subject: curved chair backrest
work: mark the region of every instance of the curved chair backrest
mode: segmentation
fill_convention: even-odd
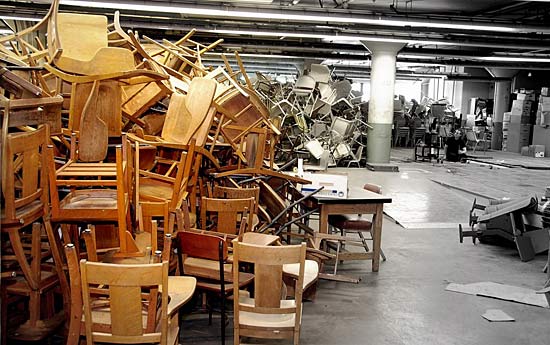
[[[39,215],[41,216],[44,207],[47,203],[48,198],[47,181],[48,181],[46,148],[49,137],[49,127],[46,125],[41,125],[37,130],[30,132],[12,133],[7,135],[5,142],[6,147],[4,152],[2,164],[2,191],[4,198],[4,204],[5,210],[2,221],[14,221],[19,224],[17,217],[17,210],[22,209],[34,203],[42,203],[39,209]],[[34,221],[34,218],[28,221]]]

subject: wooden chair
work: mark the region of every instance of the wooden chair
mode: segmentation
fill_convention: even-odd
[[[372,240],[372,219],[359,215],[329,215],[329,225],[341,231],[342,236],[345,236],[349,232],[356,232],[358,235],[362,245],[366,252],[370,251],[367,240]],[[370,183],[364,185],[363,189],[376,193],[381,194],[381,186]],[[386,257],[383,251],[381,249],[380,254],[383,260],[386,261]],[[365,237],[363,233],[368,233],[370,237]]]
[[[200,215],[201,228],[229,234],[237,234],[239,230],[241,222],[245,216],[246,218],[249,212],[255,208],[255,200],[253,197],[240,199],[229,199],[211,198],[203,196],[201,200]],[[252,222],[248,222],[245,232],[248,232],[252,231]]]
[[[258,213],[260,212],[259,208],[260,192],[260,188],[258,187],[249,188],[229,187],[214,185],[212,196],[215,198],[230,199],[243,199],[254,198],[254,207],[248,211],[253,215],[248,218],[251,219],[251,230],[255,229],[259,225],[259,220]],[[262,212],[266,212],[263,209]]]
[[[234,175],[264,175],[271,176],[293,181],[299,183],[308,184],[311,182],[301,178],[288,175],[265,166],[264,160],[271,160],[274,155],[273,151],[269,145],[268,140],[268,131],[266,128],[248,127],[243,127],[231,125],[227,125],[225,130],[230,130],[235,131],[236,135],[231,140],[235,140],[234,144],[238,146],[234,151],[237,157],[237,165],[224,166],[215,176],[217,178],[226,177]],[[226,133],[225,137],[231,137],[232,135]],[[266,147],[270,147],[267,151]]]
[[[57,67],[66,72],[84,75],[93,75],[113,73],[135,69],[133,53],[128,49],[108,46],[108,40],[107,17],[100,15],[92,15],[72,13],[58,13],[59,1],[53,1],[52,6],[52,11],[48,21],[48,48],[51,61]]]
[[[87,343],[91,345],[95,342],[120,343],[154,343],[167,344],[168,332],[168,274],[168,262],[154,264],[132,265],[95,263],[82,260],[80,264],[84,317]],[[98,285],[108,286],[108,295],[109,309],[103,308],[101,313],[92,313],[98,306],[92,298],[92,293]],[[156,306],[160,301],[160,308],[159,315],[156,314],[156,307],[154,313],[146,313],[150,305]],[[94,324],[103,326],[101,331],[93,330]],[[143,295],[142,288],[150,289],[148,294]],[[163,290],[166,293],[158,293]],[[154,327],[148,327],[151,323]]]
[[[146,156],[142,154],[147,147],[151,148],[156,152],[163,150],[163,145],[152,146],[148,145],[143,145],[138,141],[134,142],[136,206],[138,210],[140,229],[149,231],[143,224],[150,224],[151,217],[163,217],[165,221],[163,225],[165,233],[173,233],[176,222],[179,230],[185,229],[183,208],[188,206],[185,202],[188,196],[193,167],[197,156],[195,152],[195,141],[191,140],[190,145],[178,145],[177,150],[172,150],[172,154],[179,155],[172,159],[155,154]],[[194,219],[190,223],[195,224]]]
[[[252,245],[238,242],[234,244],[233,268],[234,266],[234,282],[237,278],[236,271],[241,263],[254,263],[255,278],[254,283],[254,298],[242,295],[238,298],[234,298],[234,344],[240,344],[242,336],[258,338],[273,338],[277,339],[292,338],[295,345],[299,344],[302,313],[302,296],[305,264],[306,244],[297,245],[272,247]],[[284,264],[299,264],[298,275],[294,291],[294,299],[289,300],[285,299],[284,286],[282,279]],[[234,290],[238,289],[238,285],[234,283]]]
[[[273,220],[262,226],[259,230],[261,232],[273,229],[275,234],[282,236],[286,233],[286,240],[288,244],[291,240],[291,236],[296,236],[305,240],[309,240],[313,233],[313,229],[308,226],[307,218],[318,210],[310,207],[302,213],[295,216],[293,210],[306,200],[302,194],[291,196],[291,201],[284,198],[271,186],[264,181],[260,181],[260,202],[268,212]],[[316,296],[318,278],[325,261],[333,258],[333,256],[316,248],[307,248],[307,259],[305,263],[305,273],[303,283],[303,289],[305,298],[314,300]],[[283,270],[285,274],[284,278],[287,285],[293,284],[297,278],[298,274],[298,265],[284,265]],[[298,234],[290,233],[290,227],[293,225],[306,232],[303,234]],[[289,293],[292,293],[294,287],[288,286]]]
[[[176,241],[178,250],[178,261],[180,274],[190,275],[197,278],[197,289],[207,294],[218,296],[220,300],[221,310],[221,342],[225,345],[225,328],[226,312],[225,304],[226,298],[243,287],[251,283],[254,278],[253,274],[241,272],[237,269],[236,274],[234,274],[232,264],[227,264],[228,254],[228,249],[227,242],[220,237],[208,234],[193,232],[182,231],[177,233]],[[209,312],[209,322],[212,323],[212,307],[208,306]]]
[[[67,341],[67,345],[74,345],[79,344],[80,335],[85,336],[85,324],[83,319],[81,278],[77,253],[73,244],[66,244],[65,250],[71,285],[71,306],[69,323]],[[168,344],[177,344],[179,329],[179,308],[190,300],[195,290],[196,282],[195,277],[168,276],[168,288],[169,300],[167,314],[169,319],[168,328]],[[167,235],[164,241],[164,248],[159,258],[158,251],[153,260],[158,263],[159,261],[168,262],[170,257],[172,237]],[[97,297],[106,296],[107,292],[95,287],[93,291]],[[123,264],[133,264],[143,262],[143,258],[133,258],[136,262],[129,261]],[[91,329],[101,331],[101,325],[94,324]],[[91,246],[88,249],[93,251],[94,243],[86,241]],[[88,261],[96,262],[97,257],[94,258],[89,256]],[[99,314],[101,311],[92,310],[92,314]],[[148,309],[148,312],[153,313],[155,309]],[[149,327],[152,329],[153,322]],[[151,319],[148,321],[155,321]]]
[[[162,131],[161,137],[139,134],[128,134],[129,139],[134,142],[154,147],[186,151],[190,143],[194,140],[196,155],[193,159],[193,165],[191,169],[187,184],[189,193],[190,205],[195,208],[197,203],[196,199],[198,175],[203,156],[209,159],[215,167],[219,167],[218,161],[208,150],[204,149],[210,128],[212,124],[216,110],[211,105],[213,93],[217,86],[216,82],[202,78],[194,78],[189,87],[188,94],[184,95],[176,92],[172,94]],[[191,214],[196,214],[193,208]]]
[[[48,147],[49,157],[49,180],[52,222],[59,223],[86,223],[90,224],[108,222],[116,224],[118,228],[119,251],[121,255],[141,255],[132,236],[131,221],[130,215],[131,189],[133,185],[130,164],[128,160],[128,145],[123,137],[122,146],[116,147],[116,163],[92,163],[76,162],[72,159],[56,170],[55,168],[53,147]],[[60,200],[60,188],[70,188],[70,192]],[[74,151],[71,156],[75,157]],[[69,237],[67,233],[63,235]]]
[[[29,314],[27,321],[14,333],[16,339],[34,341],[42,340],[57,328],[64,319],[63,313],[56,314],[53,305],[53,290],[60,285],[64,299],[65,309],[68,305],[68,283],[63,273],[61,258],[56,237],[49,219],[47,177],[48,166],[46,158],[46,148],[49,138],[48,125],[41,125],[36,131],[4,134],[2,141],[2,190],[1,231],[6,238],[2,240],[2,271],[16,273],[16,282],[6,287],[7,295],[25,296],[29,298],[28,306]],[[7,118],[10,114],[5,114],[4,123],[5,128],[9,122]],[[47,237],[47,241],[42,241],[43,229]],[[53,265],[47,261],[53,258]]]

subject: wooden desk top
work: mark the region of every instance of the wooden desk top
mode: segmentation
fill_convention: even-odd
[[[359,186],[349,188],[347,198],[336,198],[317,195],[311,196],[320,204],[358,204],[381,203],[391,203],[392,201],[391,197],[386,196],[366,190]]]

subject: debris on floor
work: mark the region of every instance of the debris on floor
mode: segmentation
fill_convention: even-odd
[[[513,322],[516,320],[515,319],[507,314],[503,311],[499,309],[488,309],[482,316],[482,317],[491,322]]]
[[[529,261],[533,259],[536,254],[546,252],[549,247],[549,235],[547,229],[544,228],[539,209],[544,202],[539,203],[537,196],[533,194],[529,196],[510,200],[490,200],[488,205],[478,204],[475,198],[469,215],[471,231],[464,231],[459,226],[459,236],[461,244],[464,237],[472,237],[475,245],[476,238],[488,238],[492,236],[497,236],[515,244],[518,250],[519,255],[522,261]]]
[[[494,298],[524,304],[546,308],[550,308],[549,304],[544,295],[537,294],[535,290],[491,282],[477,282],[479,283],[464,284],[450,283],[445,290],[467,294]]]

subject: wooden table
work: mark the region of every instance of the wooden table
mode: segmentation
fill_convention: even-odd
[[[368,191],[360,187],[353,187],[349,189],[347,198],[332,198],[316,195],[312,197],[317,201],[320,210],[319,227],[319,233],[328,234],[328,217],[332,214],[373,214],[373,226],[372,230],[373,238],[373,251],[366,253],[361,253],[361,259],[372,259],[372,272],[378,272],[379,268],[383,211],[383,205],[386,203],[391,203],[392,199],[386,196]],[[346,259],[341,255],[342,260]]]

